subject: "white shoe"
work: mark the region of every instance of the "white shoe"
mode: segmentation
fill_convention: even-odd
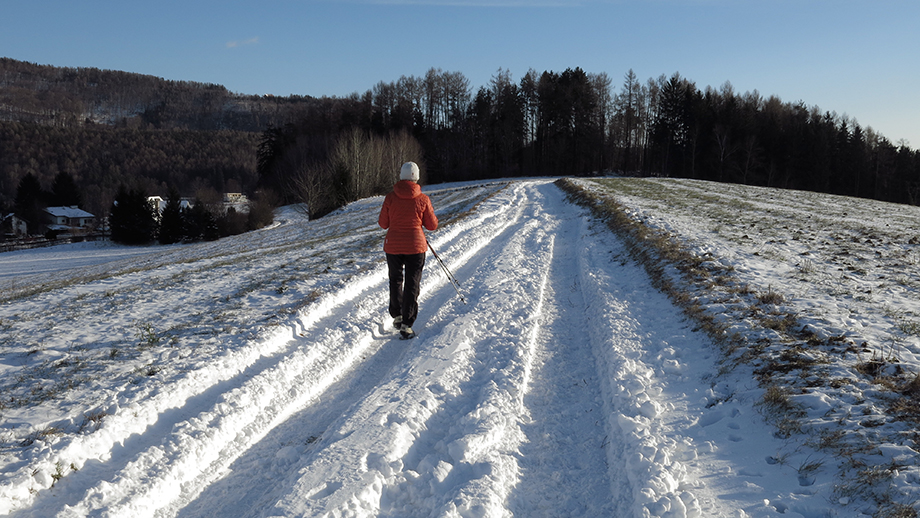
[[[406,325],[402,325],[400,328],[400,338],[405,340],[406,339],[411,339],[417,337],[416,333],[412,329],[412,328]]]

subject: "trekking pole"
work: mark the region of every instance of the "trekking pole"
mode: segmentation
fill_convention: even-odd
[[[451,273],[445,264],[438,255],[426,237],[426,242],[429,248],[439,264],[444,271],[450,283],[455,289],[459,296],[461,301],[465,304],[467,303],[464,298],[459,288],[459,283],[456,279]]]

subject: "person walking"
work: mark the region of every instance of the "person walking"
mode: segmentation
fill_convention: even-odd
[[[413,162],[407,162],[401,167],[399,180],[384,200],[378,220],[379,226],[387,231],[384,243],[389,279],[389,313],[402,339],[414,338],[417,334],[411,329],[418,316],[418,301],[422,272],[425,262],[428,245],[423,228],[433,232],[439,224],[429,197],[421,192],[419,184],[419,166]]]

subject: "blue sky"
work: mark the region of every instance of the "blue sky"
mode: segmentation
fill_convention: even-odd
[[[474,89],[487,84],[500,68],[510,71],[515,82],[531,68],[539,72],[579,67],[590,73],[608,73],[618,89],[627,70],[633,69],[641,81],[678,72],[703,88],[731,82],[736,92],[756,91],[856,118],[862,126],[870,126],[896,144],[901,138],[920,149],[920,62],[920,0],[387,0],[144,1],[6,0],[0,10],[0,56],[44,64],[130,71],[172,79],[222,84],[235,93],[289,95],[342,96],[371,89],[378,81],[392,82],[404,75],[423,76],[430,67],[465,74]]]

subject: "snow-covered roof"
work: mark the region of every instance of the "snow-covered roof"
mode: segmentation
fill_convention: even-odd
[[[148,202],[157,210],[161,212],[164,210],[168,202],[169,201],[157,196],[148,197]],[[180,199],[180,208],[184,209],[188,209],[192,207],[194,203],[194,198],[189,198],[184,197]]]
[[[66,207],[65,205],[60,207],[49,207],[45,209],[49,214],[56,217],[77,218],[92,218],[96,216],[74,206]]]

